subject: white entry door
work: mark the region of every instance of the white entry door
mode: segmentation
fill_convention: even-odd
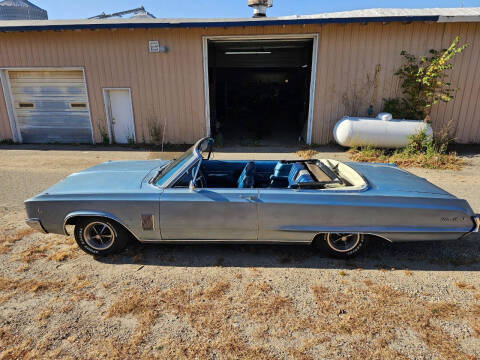
[[[105,99],[108,112],[109,124],[112,138],[112,142],[123,144],[136,142],[135,135],[134,121],[131,94],[129,89],[105,89]]]

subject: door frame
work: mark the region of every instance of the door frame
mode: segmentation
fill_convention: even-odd
[[[206,136],[211,136],[211,127],[210,116],[211,112],[210,105],[209,72],[208,61],[208,40],[227,40],[235,41],[256,40],[309,39],[313,39],[312,58],[311,73],[310,88],[309,105],[307,125],[307,137],[306,141],[309,146],[312,142],[313,119],[314,111],[315,92],[318,57],[319,37],[319,33],[313,34],[310,33],[306,34],[282,34],[268,35],[224,36],[202,36],[202,43],[203,61],[204,83],[205,110],[206,124]]]
[[[135,116],[133,110],[133,106],[132,93],[131,88],[125,87],[109,87],[105,88],[102,88],[106,117],[107,127],[109,138],[109,143],[112,144],[113,142],[113,131],[111,121],[111,102],[110,98],[109,91],[114,90],[128,90],[130,98],[130,106],[132,115],[133,129],[133,134],[134,144],[136,141]]]
[[[83,81],[87,99],[87,105],[91,130],[92,144],[95,144],[94,132],[93,127],[88,88],[86,79],[85,68],[83,67],[0,67],[0,80],[4,94],[4,98],[6,103],[7,113],[9,118],[13,141],[17,143],[21,143],[23,142],[18,124],[17,118],[13,104],[13,95],[11,91],[11,86],[8,72],[11,71],[82,71]]]

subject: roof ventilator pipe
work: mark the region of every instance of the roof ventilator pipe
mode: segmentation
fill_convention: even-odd
[[[254,9],[254,13],[253,17],[255,18],[260,17],[266,17],[266,9],[273,6],[273,0],[248,0],[248,6],[253,8]]]

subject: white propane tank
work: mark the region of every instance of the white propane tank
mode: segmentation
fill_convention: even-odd
[[[344,117],[337,122],[334,128],[333,133],[335,139],[338,144],[347,147],[365,146],[370,145],[375,147],[388,148],[401,148],[409,144],[408,136],[413,135],[425,129],[428,136],[433,136],[433,132],[431,126],[426,122],[419,120],[406,120],[392,119],[392,115],[388,113],[379,113],[376,118],[358,117]]]

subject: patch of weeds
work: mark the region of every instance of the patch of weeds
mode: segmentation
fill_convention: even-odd
[[[42,324],[44,324],[45,323],[47,319],[49,319],[52,314],[53,311],[51,307],[46,307],[39,312],[37,316],[37,321]]]
[[[35,293],[50,291],[58,291],[64,287],[64,283],[60,282],[50,281],[37,280],[35,279],[29,280],[11,279],[13,278],[0,277],[0,292],[4,292],[8,294],[2,298],[3,302],[8,300],[15,295],[19,293]]]
[[[30,266],[28,265],[23,265],[19,266],[16,270],[16,272],[20,272],[19,273],[28,271],[29,269],[30,271]]]
[[[69,259],[73,259],[77,257],[80,253],[80,249],[75,245],[70,245],[69,247],[65,249],[61,249],[49,255],[48,260],[54,260],[52,261],[62,262]]]
[[[27,236],[33,234],[35,231],[31,228],[25,228],[15,232],[14,234],[5,235],[5,234],[0,235],[0,254],[10,253],[12,247],[16,242],[21,240]]]
[[[416,167],[447,170],[460,170],[464,164],[463,160],[457,156],[455,152],[447,152],[448,140],[441,142],[427,135],[424,130],[409,137],[409,143],[405,148],[399,149],[381,149],[370,146],[365,146],[358,148],[353,148],[349,150],[350,157],[353,161],[366,162],[392,163],[401,167]]]
[[[295,331],[311,327],[312,321],[304,321],[295,310],[292,299],[277,293],[266,282],[250,283],[240,289],[241,295],[231,294],[231,285],[228,280],[220,279],[203,289],[195,290],[195,284],[187,284],[166,289],[152,289],[147,291],[136,288],[127,290],[107,311],[106,317],[133,316],[137,319],[137,325],[128,343],[113,342],[106,346],[111,353],[105,354],[109,357],[128,358],[137,357],[144,352],[144,339],[150,335],[151,328],[157,317],[166,314],[171,314],[190,325],[196,334],[187,342],[181,339],[168,336],[158,339],[153,358],[224,358],[265,359],[274,357],[268,350],[260,346],[251,344],[238,327],[238,321],[249,321],[237,318],[243,314],[247,317],[252,325],[254,334],[263,334],[273,336],[289,336]],[[98,351],[102,352],[106,345],[102,344],[100,348],[95,346],[89,347],[98,355]]]
[[[103,125],[99,122],[98,129],[102,140],[102,144],[104,145],[108,145],[110,144],[110,140],[109,135],[107,131]]]
[[[317,152],[314,148],[307,146],[305,146],[298,150],[297,150],[296,154],[301,158],[306,159],[310,159],[314,158],[314,156],[318,154],[318,150]]]
[[[461,281],[456,283],[457,288],[464,290],[476,290],[476,287],[474,286]]]
[[[343,277],[348,275],[348,273],[344,270],[340,270],[338,273],[339,275]]]
[[[408,276],[413,276],[413,272],[408,269],[404,269],[404,274]]]
[[[37,260],[48,257],[47,253],[54,245],[54,243],[50,241],[46,241],[39,244],[32,245],[26,249],[20,252],[14,254],[13,258],[11,259],[21,261],[26,263],[30,263]]]
[[[373,285],[365,287],[346,287],[339,291],[321,286],[313,286],[312,290],[317,308],[318,317],[322,321],[316,321],[313,333],[328,333],[334,336],[341,336],[347,334],[353,336],[354,341],[349,341],[349,345],[356,358],[366,358],[389,359],[404,358],[404,354],[399,353],[388,345],[396,340],[395,333],[404,329],[412,329],[416,334],[419,340],[432,352],[443,358],[450,359],[470,359],[470,355],[463,352],[458,339],[446,332],[432,321],[433,319],[454,320],[460,319],[471,322],[472,328],[476,325],[474,312],[467,312],[454,304],[442,302],[428,302],[417,297],[385,285]],[[340,309],[345,315],[338,317]]]

